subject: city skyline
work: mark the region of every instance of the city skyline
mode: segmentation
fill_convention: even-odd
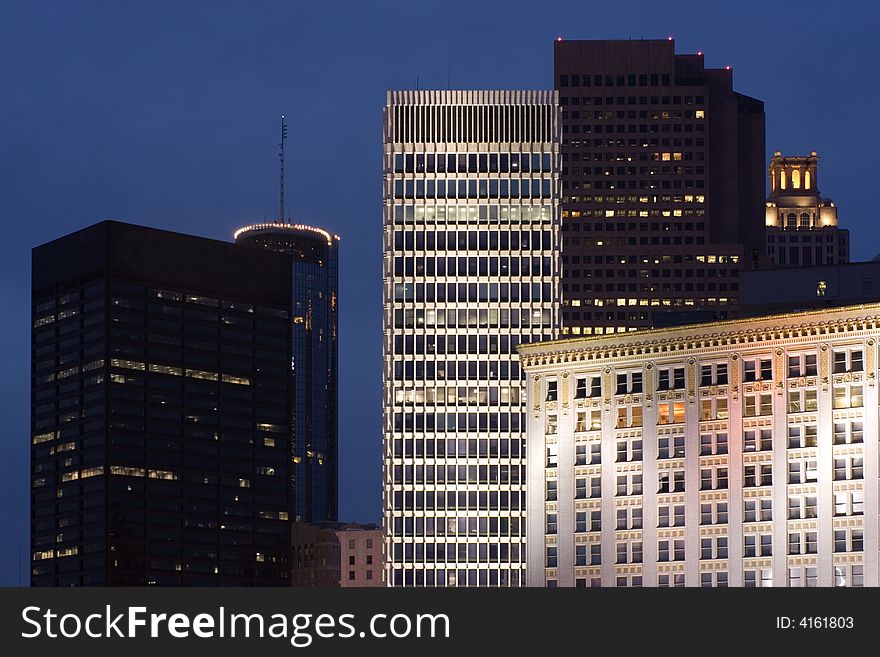
[[[341,317],[341,397],[354,403],[340,419],[343,449],[341,478],[342,517],[367,521],[379,516],[379,390],[361,382],[379,379],[379,302],[379,114],[385,89],[427,86],[485,87],[550,88],[551,41],[560,31],[558,21],[510,23],[523,49],[513,63],[498,67],[501,36],[485,35],[482,22],[454,32],[457,43],[475,44],[477,58],[434,48],[426,53],[408,36],[401,45],[418,57],[401,57],[400,47],[381,49],[376,58],[380,70],[394,72],[360,79],[345,57],[334,54],[319,76],[294,77],[281,92],[277,75],[283,69],[266,65],[273,54],[296,52],[267,19],[244,21],[235,39],[269,32],[270,52],[220,60],[203,72],[201,56],[186,47],[182,27],[204,19],[197,11],[186,9],[177,24],[160,11],[150,16],[57,7],[45,19],[24,5],[4,8],[11,16],[2,25],[22,27],[3,40],[25,64],[11,82],[16,92],[3,110],[12,155],[2,170],[12,193],[4,198],[4,216],[20,220],[9,233],[4,252],[4,292],[14,316],[27,317],[27,254],[31,247],[108,217],[226,240],[234,227],[272,215],[276,174],[271,153],[276,115],[295,105],[301,114],[290,121],[295,140],[300,127],[312,120],[338,136],[338,146],[322,150],[308,133],[291,149],[300,160],[291,164],[288,206],[296,217],[332,227],[364,252],[341,267],[342,294],[354,303]],[[822,184],[845,209],[843,224],[853,233],[853,260],[869,259],[875,253],[869,230],[869,191],[849,172],[870,170],[859,162],[863,145],[846,137],[854,125],[869,131],[868,107],[875,92],[857,86],[859,79],[868,79],[873,42],[858,39],[860,26],[871,22],[835,19],[805,16],[799,33],[816,47],[787,76],[771,75],[765,58],[773,54],[772,35],[781,29],[780,16],[761,11],[762,26],[728,15],[723,23],[696,24],[692,16],[645,11],[642,17],[615,26],[614,32],[638,32],[661,38],[657,25],[675,34],[683,51],[702,49],[713,66],[733,65],[737,87],[767,102],[767,149],[794,153],[815,149],[826,157]],[[18,582],[18,543],[26,547],[26,442],[10,439],[4,455],[4,493],[22,506],[11,505],[4,516],[18,538],[0,549],[0,584]],[[4,382],[12,437],[27,434],[25,415],[13,409],[26,407],[26,321],[19,321],[3,340],[8,374]],[[300,88],[330,90],[342,74],[350,81],[357,108],[327,112],[294,102]],[[807,110],[797,99],[817,73],[826,82],[856,85],[856,103],[848,105],[844,123],[835,123],[840,107],[829,98],[814,99]],[[358,40],[358,19],[378,20],[375,14],[355,14],[350,26],[307,14],[302,48],[323,49],[322,35]],[[224,28],[240,15],[226,4],[204,24],[206,52],[222,52]],[[350,176],[351,194],[336,194],[325,179],[342,155],[373,174]],[[90,77],[114,94],[102,97],[67,81]],[[146,53],[179,58],[183,66],[168,75]],[[734,39],[748,26],[764,37],[765,49]],[[573,38],[612,38],[611,29],[582,28]],[[247,103],[218,102],[239,95],[247,89]],[[38,47],[19,37],[40,32]],[[376,472],[362,472],[362,462],[376,463]],[[586,9],[575,9],[584,19],[593,18]],[[829,30],[848,38],[826,39]],[[424,10],[432,20],[451,20]]]

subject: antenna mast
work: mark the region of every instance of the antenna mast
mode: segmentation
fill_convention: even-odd
[[[284,195],[285,191],[284,182],[285,145],[287,134],[287,127],[284,114],[281,117],[281,132],[280,151],[279,155],[280,159],[280,200],[279,223],[285,223]]]

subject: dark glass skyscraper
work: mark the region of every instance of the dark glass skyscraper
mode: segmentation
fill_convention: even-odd
[[[34,249],[32,280],[32,583],[36,586],[107,585],[287,585],[289,581],[291,490],[290,422],[292,413],[290,256],[116,222],[102,222]]]
[[[299,224],[281,223],[263,223],[244,227],[235,233],[234,240],[238,243],[286,253],[292,255],[292,337],[295,398],[293,444],[293,471],[296,520],[309,523],[338,520],[338,429],[337,352],[338,253],[339,237],[319,228]]]

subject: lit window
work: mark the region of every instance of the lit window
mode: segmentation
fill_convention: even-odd
[[[833,409],[854,408],[859,408],[863,406],[863,389],[861,385],[844,385],[840,386],[834,386],[833,393]]]

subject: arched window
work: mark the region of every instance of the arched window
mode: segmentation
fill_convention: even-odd
[[[810,216],[808,212],[801,212],[800,217],[799,228],[810,228]]]
[[[797,216],[795,212],[790,212],[787,216],[786,228],[791,228],[793,229],[797,227]]]
[[[780,172],[780,188],[782,189],[786,189],[786,174],[784,169],[783,168]]]
[[[801,173],[799,169],[794,169],[791,174],[792,184],[793,189],[799,189],[801,180]]]
[[[811,187],[811,174],[809,170],[807,170],[804,175],[804,188],[806,189],[810,189]]]

